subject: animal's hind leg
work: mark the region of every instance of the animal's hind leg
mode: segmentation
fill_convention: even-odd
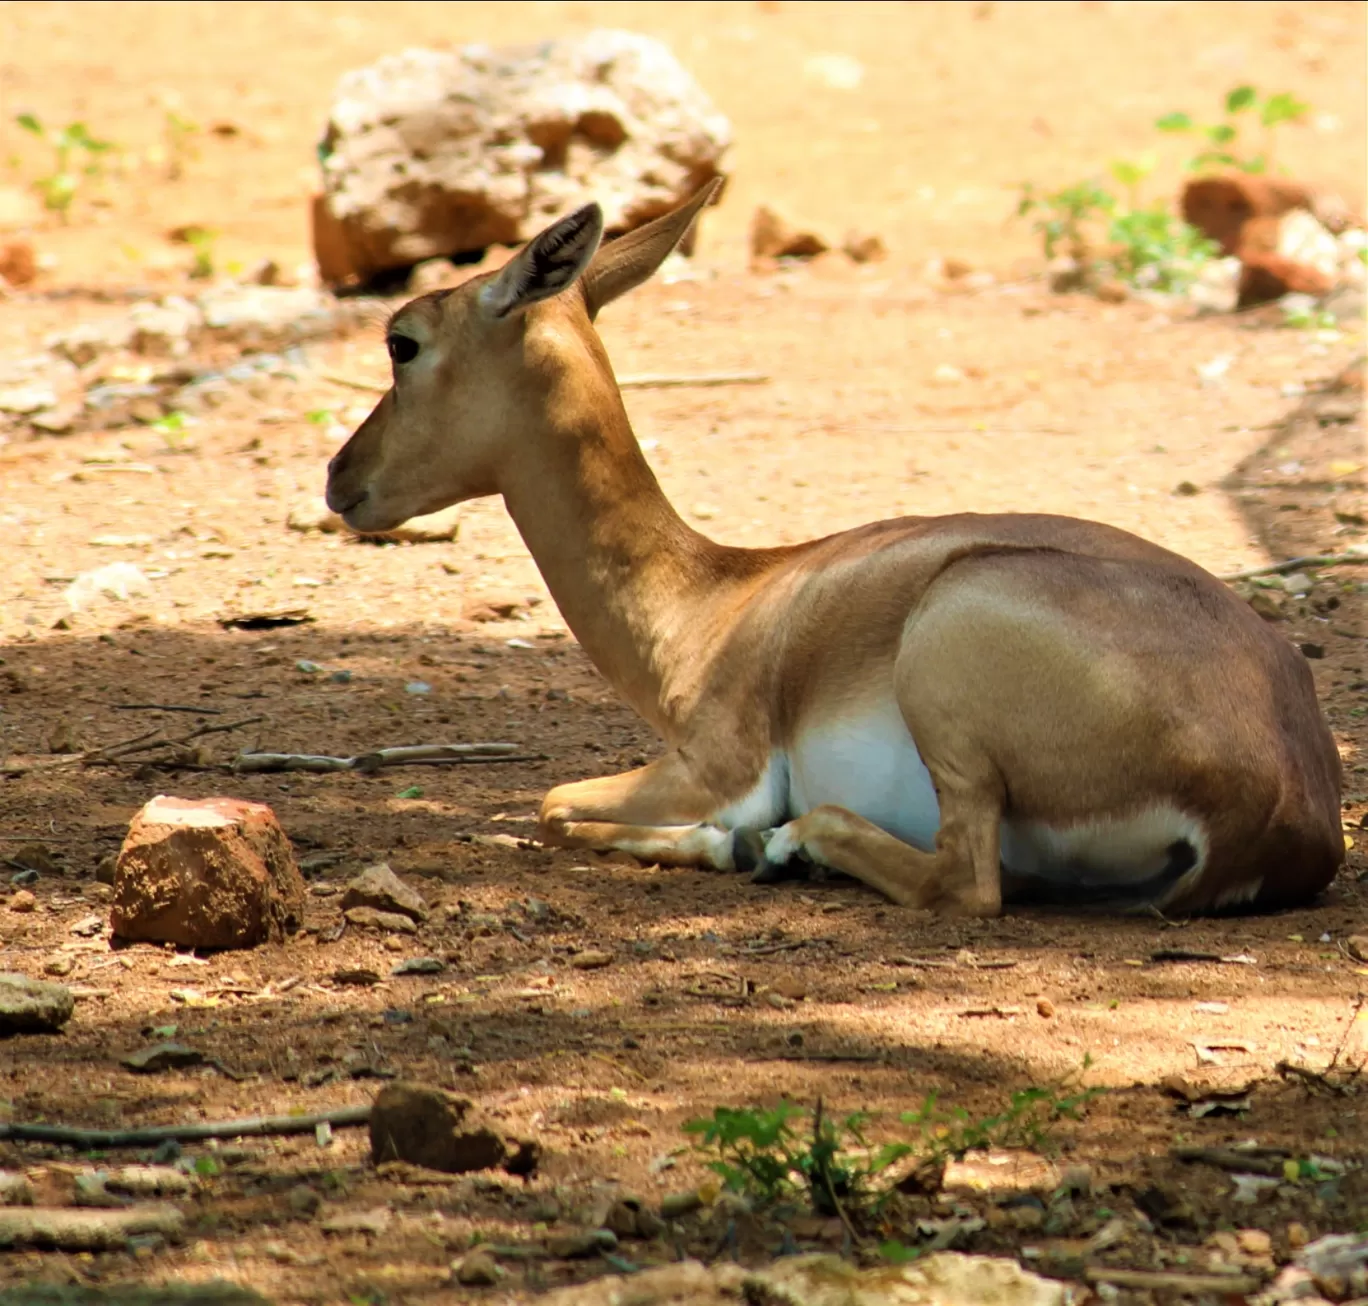
[[[903,906],[979,916],[995,916],[1001,913],[1002,899],[999,859],[1000,795],[987,790],[949,790],[941,794],[942,821],[934,853],[918,850],[846,808],[824,804],[774,831],[765,842],[765,862],[779,865],[801,855],[816,863],[850,875]]]
[[[557,786],[543,800],[539,822],[542,839],[558,847],[628,852],[642,860],[667,865],[702,865],[724,870],[733,869],[733,835],[707,821],[717,804],[714,796],[697,782],[678,753],[670,753],[635,771]]]

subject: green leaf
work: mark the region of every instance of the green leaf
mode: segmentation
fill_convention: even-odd
[[[334,415],[331,409],[316,409],[310,411],[306,414],[307,420],[311,423],[319,425],[325,425],[330,424],[333,420]]]
[[[1273,127],[1285,122],[1292,122],[1302,119],[1309,111],[1311,106],[1286,91],[1268,98],[1261,107],[1261,119],[1264,126]]]
[[[397,797],[401,799],[417,799],[422,797],[424,793],[423,787],[416,786],[410,786],[398,792]]]
[[[222,1171],[220,1165],[213,1156],[205,1154],[195,1158],[193,1165],[196,1175],[202,1178],[214,1178]]]
[[[31,113],[23,113],[16,116],[15,121],[17,125],[35,135],[42,136],[43,129],[39,120]]]
[[[910,1248],[895,1239],[890,1239],[881,1243],[878,1250],[881,1257],[893,1264],[906,1264],[919,1258],[924,1253],[918,1248]]]
[[[1183,132],[1192,130],[1194,125],[1191,116],[1182,112],[1173,112],[1156,119],[1155,126],[1158,130],[1168,132]]]
[[[1226,112],[1232,114],[1241,112],[1254,104],[1257,98],[1257,94],[1254,87],[1249,85],[1243,85],[1232,90],[1227,94],[1225,102]]]
[[[1229,124],[1217,124],[1208,128],[1206,134],[1211,142],[1218,145],[1227,144],[1237,137],[1237,129]]]

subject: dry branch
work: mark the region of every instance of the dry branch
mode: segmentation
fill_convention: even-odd
[[[260,1116],[227,1121],[151,1127],[126,1130],[83,1129],[69,1126],[10,1122],[0,1123],[0,1140],[43,1142],[69,1146],[84,1150],[100,1150],[122,1147],[154,1147],[168,1140],[190,1142],[208,1139],[231,1139],[239,1137],[281,1135],[313,1132],[318,1124],[326,1123],[334,1127],[360,1126],[369,1123],[371,1109],[368,1105],[342,1108],[331,1111],[306,1115]]]
[[[673,388],[698,388],[766,384],[771,380],[770,376],[760,373],[713,373],[692,375],[660,374],[643,374],[623,376],[617,379],[619,389]]]
[[[679,374],[649,374],[629,375],[616,379],[619,389],[714,387],[767,384],[772,379],[768,374],[748,372],[733,373]],[[320,370],[316,373],[323,379],[338,385],[371,393],[384,393],[390,389],[390,383],[349,377],[330,371]]]
[[[1313,555],[1294,558],[1218,577],[1221,581],[1229,583],[1270,575],[1293,572],[1302,567],[1326,567],[1357,564],[1368,565],[1368,552],[1352,552],[1354,553]]]
[[[1260,1287],[1261,1279],[1248,1275],[1205,1274],[1170,1271],[1151,1271],[1095,1266],[1088,1266],[1084,1272],[1085,1279],[1092,1283],[1107,1283],[1119,1288],[1133,1288],[1141,1290],[1165,1291],[1187,1295],[1210,1293],[1228,1296],[1254,1292]]]
[[[31,1246],[48,1246],[75,1251],[123,1249],[131,1236],[156,1233],[175,1240],[184,1233],[185,1217],[175,1206],[164,1203],[114,1210],[29,1207],[0,1208],[0,1247]]]
[[[237,773],[300,771],[320,773],[351,771],[370,773],[385,767],[421,764],[425,765],[538,760],[537,756],[519,753],[519,745],[501,742],[489,743],[416,745],[387,748],[347,757],[309,754],[255,752],[239,754],[229,768]]]

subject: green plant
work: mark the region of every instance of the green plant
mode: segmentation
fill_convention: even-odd
[[[1045,257],[1054,258],[1063,243],[1069,255],[1081,262],[1095,243],[1089,236],[1089,228],[1114,212],[1116,204],[1114,197],[1097,182],[1089,180],[1049,193],[1039,193],[1031,182],[1022,183],[1016,213],[1018,218],[1037,213],[1032,229],[1041,234]]]
[[[192,279],[205,280],[213,277],[215,269],[215,246],[218,233],[205,228],[193,226],[185,229],[183,233],[183,241],[191,248],[192,260],[189,275]]]
[[[74,122],[61,129],[47,129],[33,113],[22,113],[15,118],[17,125],[48,145],[52,151],[52,171],[32,183],[43,199],[45,207],[67,220],[68,211],[77,194],[82,177],[97,177],[100,171],[99,156],[112,149],[112,143],[92,137],[83,122]]]
[[[998,1147],[1046,1150],[1053,1125],[1062,1118],[1078,1119],[1083,1108],[1104,1089],[1082,1087],[1071,1077],[1048,1087],[1033,1087],[1012,1093],[1005,1108],[995,1115],[976,1119],[964,1108],[943,1109],[935,1092],[927,1096],[917,1110],[898,1115],[899,1124],[914,1131],[912,1140],[871,1143],[868,1130],[875,1117],[862,1111],[836,1117],[825,1112],[820,1099],[812,1111],[783,1099],[774,1107],[716,1107],[711,1117],[691,1120],[682,1127],[696,1138],[695,1149],[709,1158],[707,1164],[727,1189],[765,1207],[806,1199],[818,1212],[847,1219],[847,1212],[879,1207],[893,1191],[886,1174],[897,1163],[913,1157],[917,1169],[939,1166],[970,1151]],[[887,1256],[897,1259],[896,1246],[888,1244]],[[1080,1074],[1092,1064],[1086,1058]]]
[[[1264,173],[1272,168],[1277,128],[1285,124],[1302,121],[1312,107],[1289,92],[1263,96],[1252,85],[1241,85],[1228,92],[1224,100],[1224,116],[1220,122],[1200,125],[1186,112],[1173,112],[1160,117],[1154,125],[1161,131],[1168,133],[1195,134],[1203,144],[1186,165],[1188,171],[1199,171],[1213,167],[1232,167],[1248,173]],[[1263,148],[1257,153],[1248,153],[1240,138],[1240,126],[1254,117],[1263,129]]]
[[[176,180],[183,176],[187,163],[199,156],[195,138],[200,130],[199,125],[167,105],[164,112],[163,133],[166,162],[166,175],[169,180]]]

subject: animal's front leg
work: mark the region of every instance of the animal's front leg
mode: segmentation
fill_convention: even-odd
[[[552,846],[626,852],[644,861],[668,865],[702,865],[725,871],[735,868],[732,833],[708,821],[720,806],[717,796],[698,783],[677,754],[671,753],[638,770],[559,786],[548,793],[541,806],[540,827],[543,840]]]

